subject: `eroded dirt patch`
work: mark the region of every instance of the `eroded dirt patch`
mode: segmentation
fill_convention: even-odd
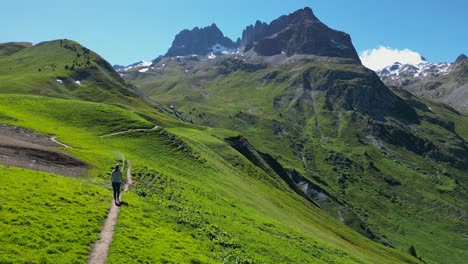
[[[51,141],[49,137],[35,134],[23,128],[0,124],[0,163],[7,165],[60,174],[70,176],[78,176],[83,174],[89,169],[88,165],[65,152],[55,149],[59,145]]]

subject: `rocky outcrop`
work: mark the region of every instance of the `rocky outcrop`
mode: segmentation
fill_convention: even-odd
[[[184,56],[196,54],[197,55],[206,55],[212,52],[217,52],[218,50],[229,49],[237,49],[237,44],[227,37],[225,37],[219,28],[213,23],[212,25],[207,27],[201,28],[196,27],[191,30],[186,29],[177,34],[171,46],[165,56]]]
[[[458,56],[455,61],[455,64],[459,64],[460,63],[468,58],[465,54],[462,54]]]
[[[269,56],[284,53],[289,56],[295,54],[309,54],[323,56],[350,58],[360,62],[358,55],[352,44],[350,36],[343,32],[334,30],[328,27],[324,24],[315,16],[310,8],[307,7],[290,14],[282,16],[273,21],[269,24],[258,21],[253,25],[248,26],[243,32],[240,43],[246,52],[252,49],[260,55]]]
[[[452,63],[433,63],[425,62],[415,65],[396,63],[376,72],[384,83],[389,86],[394,86],[409,91],[419,97],[422,97],[430,100],[444,103],[462,112],[468,112],[468,61],[466,55],[462,54]]]

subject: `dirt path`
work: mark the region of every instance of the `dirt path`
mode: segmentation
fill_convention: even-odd
[[[139,131],[154,130],[159,128],[160,127],[156,125],[155,127],[148,129],[131,129],[123,131],[116,132],[100,136],[101,137],[106,137],[122,134],[130,132]]]
[[[120,210],[120,207],[115,205],[114,201],[112,200],[109,211],[107,217],[104,222],[103,227],[100,234],[100,239],[92,246],[92,250],[89,256],[87,263],[90,264],[105,264],[108,254],[109,247],[112,241],[113,236],[115,227]],[[127,172],[127,180],[123,187],[124,191],[128,191],[128,189],[133,183],[131,172],[131,165],[130,161],[127,161],[128,165]]]
[[[55,143],[60,145],[66,148],[74,148],[61,142],[55,139],[57,138],[55,136],[53,137],[50,138],[52,142],[53,141]]]

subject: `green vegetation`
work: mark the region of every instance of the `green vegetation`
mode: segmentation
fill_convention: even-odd
[[[72,179],[36,171],[4,166],[0,165],[0,221],[0,263],[85,263],[89,252],[89,247],[97,238],[110,201],[109,191],[101,187],[92,179]]]
[[[168,262],[217,263],[223,260],[227,262],[273,262],[279,259],[292,262],[317,261],[342,263],[362,262],[373,263],[388,260],[408,262],[414,261],[410,256],[378,245],[350,230],[292,192],[281,182],[268,176],[221,140],[211,135],[236,135],[226,130],[186,128],[174,126],[158,130],[137,131],[103,138],[98,136],[115,130],[115,124],[128,124],[129,128],[139,126],[150,127],[139,115],[108,105],[50,98],[13,95],[2,95],[0,112],[10,125],[20,125],[44,134],[55,134],[61,140],[75,148],[67,151],[94,166],[91,175],[107,179],[108,168],[118,157],[116,150],[132,161],[137,186],[131,191],[135,194],[123,194],[128,206],[122,206],[114,241],[110,248],[109,263],[136,260],[143,262]],[[45,201],[64,211],[81,223],[92,216],[95,221],[79,227],[87,228],[85,233],[73,228],[73,234],[63,236],[64,241],[72,237],[83,243],[70,257],[83,261],[89,251],[89,246],[96,237],[110,199],[110,192],[102,189],[100,181],[90,183],[89,178],[71,179],[27,170],[11,169],[11,174],[2,174],[2,181],[8,177],[21,177],[28,180],[8,181],[25,187],[18,186],[18,195],[11,196],[9,184],[0,192],[3,197],[9,197],[17,205],[22,203],[19,193],[27,188],[34,189],[38,175],[49,181],[37,184],[53,183],[48,187],[41,185],[36,189],[39,201]],[[52,242],[44,254],[22,255],[21,261],[47,261],[59,262],[52,253],[65,249],[58,240],[56,245]],[[63,224],[53,218],[44,221],[38,215],[33,226],[36,234],[48,233],[48,222],[58,232]],[[80,213],[83,209],[83,198],[92,201],[100,200],[101,205],[93,207],[85,219]],[[2,219],[11,219],[11,214],[2,199]],[[17,210],[23,215],[31,209]],[[83,189],[70,188],[78,184]],[[27,250],[19,247],[16,252]],[[96,197],[88,198],[95,192]]]
[[[142,74],[135,72],[127,74],[126,79],[160,102],[173,105],[186,119],[198,124],[233,130],[244,136],[260,152],[269,154],[287,169],[293,169],[311,182],[310,197],[325,210],[362,234],[382,244],[390,246],[405,252],[412,245],[423,260],[429,263],[446,262],[462,263],[468,256],[467,245],[463,232],[468,227],[463,219],[467,209],[466,175],[468,148],[466,144],[468,124],[467,117],[448,110],[440,105],[412,97],[399,99],[386,90],[373,72],[358,66],[337,60],[307,60],[249,72],[236,70],[224,75],[222,59],[218,62],[194,62],[166,58],[155,65],[155,70]],[[391,100],[399,100],[396,108],[389,108]],[[178,131],[170,130],[179,135],[186,136]],[[185,69],[193,69],[188,74]]]
[[[131,161],[136,185],[126,193],[107,262],[175,263],[420,263],[419,257],[427,263],[447,262],[462,263],[468,256],[465,237],[467,202],[466,156],[467,118],[439,105],[400,95],[402,100],[386,89],[372,72],[345,61],[330,59],[305,60],[268,68],[232,61],[221,63],[214,61],[199,62],[199,71],[188,72],[188,62],[167,58],[148,74],[129,73],[128,79],[160,102],[175,107],[173,111],[144,101],[97,55],[73,41],[59,40],[33,46],[15,43],[0,44],[0,123],[26,128],[41,136],[53,136],[73,148],[63,149],[92,167],[83,177],[71,178],[36,171],[0,166],[0,180],[7,183],[0,187],[1,262],[11,263],[44,262],[62,263],[84,262],[99,231],[110,201],[109,167],[123,157]],[[226,138],[248,139],[239,146]],[[423,107],[425,102],[431,106],[431,112]],[[172,115],[191,122],[181,122]]]
[[[18,94],[37,95],[78,100],[86,100],[96,102],[103,102],[127,108],[148,110],[151,106],[142,100],[135,91],[128,86],[112,68],[108,62],[95,53],[73,41],[67,40],[56,40],[43,42],[33,46],[19,43],[6,43],[0,45],[0,94]]]

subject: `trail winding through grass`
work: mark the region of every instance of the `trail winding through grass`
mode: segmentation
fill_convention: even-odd
[[[108,134],[102,135],[99,137],[107,137],[122,134],[130,132],[138,131],[155,130],[159,128],[159,126],[157,125],[152,128],[146,128],[132,129],[116,132]]]
[[[55,136],[54,136],[50,138],[52,142],[53,141],[55,143],[60,145],[66,148],[74,148],[61,142],[57,140]]]
[[[119,206],[115,205],[114,201],[112,200],[108,214],[104,222],[103,227],[100,234],[100,238],[92,247],[92,249],[88,259],[88,264],[105,264],[108,254],[109,247],[112,241],[115,227],[120,210]],[[128,189],[133,183],[131,172],[131,165],[130,161],[127,161],[128,165],[127,172],[127,180],[123,187],[124,191],[128,191]]]

